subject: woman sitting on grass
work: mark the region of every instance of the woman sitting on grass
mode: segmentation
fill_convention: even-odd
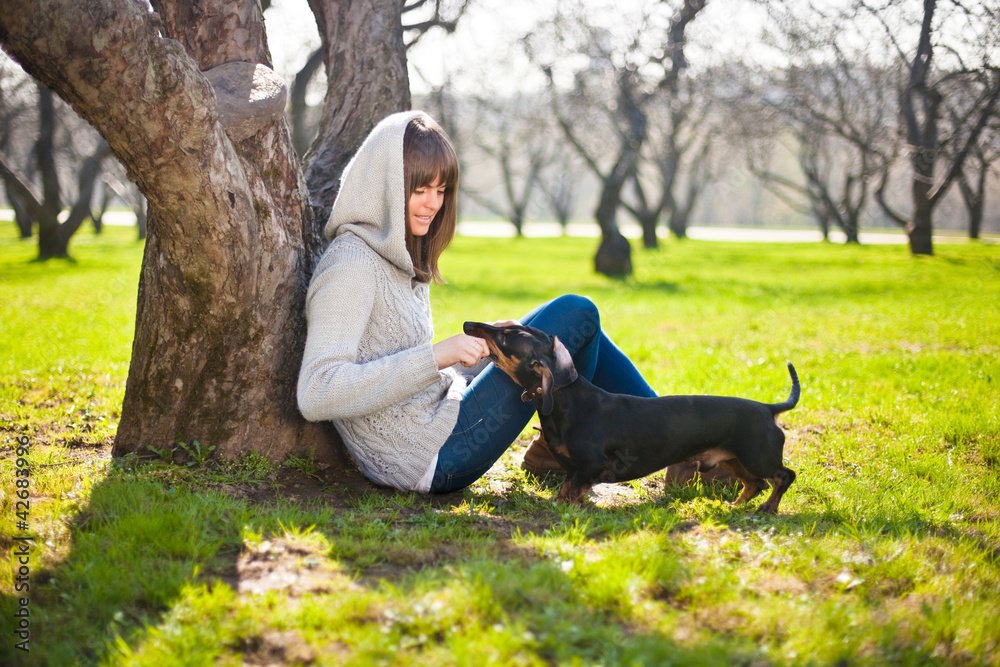
[[[312,421],[331,420],[366,477],[379,484],[425,493],[446,493],[464,488],[483,475],[522,432],[534,412],[534,405],[520,401],[522,389],[486,359],[489,350],[483,340],[460,333],[432,345],[433,329],[429,298],[430,282],[442,282],[437,261],[455,233],[459,168],[454,150],[444,131],[423,112],[403,112],[387,117],[375,127],[346,168],[324,235],[331,241],[312,277],[306,300],[308,332],[298,385],[298,404],[303,416]],[[602,331],[596,306],[584,297],[564,296],[539,306],[520,321],[559,337],[570,350],[579,373],[607,391],[647,396],[656,394],[628,359]],[[525,454],[525,469],[537,473],[563,469],[537,438]]]

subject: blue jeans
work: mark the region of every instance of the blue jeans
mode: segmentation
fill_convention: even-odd
[[[521,402],[522,389],[500,369],[490,363],[469,385],[464,393],[456,425],[451,435],[441,448],[431,489],[431,493],[449,493],[465,488],[487,472],[520,434],[535,412],[534,404]],[[601,329],[598,309],[587,297],[565,295],[540,306],[526,315],[521,322],[558,337],[571,353],[578,373],[606,391],[641,396],[657,395],[628,358]]]

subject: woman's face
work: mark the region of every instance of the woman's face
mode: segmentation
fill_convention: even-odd
[[[411,193],[408,203],[408,223],[410,231],[413,236],[423,236],[427,234],[434,219],[444,203],[446,188],[439,175],[431,184],[418,187]]]

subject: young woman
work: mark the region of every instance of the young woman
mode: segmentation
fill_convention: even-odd
[[[489,352],[483,340],[460,333],[432,345],[433,329],[429,299],[429,284],[441,280],[437,261],[455,233],[458,169],[455,151],[443,130],[423,112],[403,112],[387,117],[374,128],[347,167],[324,234],[331,241],[312,277],[306,300],[308,332],[298,385],[298,406],[307,420],[332,420],[363,473],[375,483],[418,492],[445,493],[464,488],[484,474],[519,435],[534,413],[534,405],[520,401],[522,389],[486,359]],[[558,336],[572,353],[578,372],[608,391],[653,397],[654,392],[623,353],[601,330],[597,309],[586,297],[562,296],[533,310],[520,321]],[[559,466],[539,442],[528,449],[537,472]]]

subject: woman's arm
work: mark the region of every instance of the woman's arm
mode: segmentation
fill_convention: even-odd
[[[335,250],[338,254],[313,282],[307,295],[306,310],[308,329],[297,393],[299,408],[306,420],[319,421],[356,417],[372,413],[409,398],[439,380],[438,364],[431,344],[421,345],[363,363],[358,363],[358,350],[374,305],[377,268],[373,259],[348,247]]]

